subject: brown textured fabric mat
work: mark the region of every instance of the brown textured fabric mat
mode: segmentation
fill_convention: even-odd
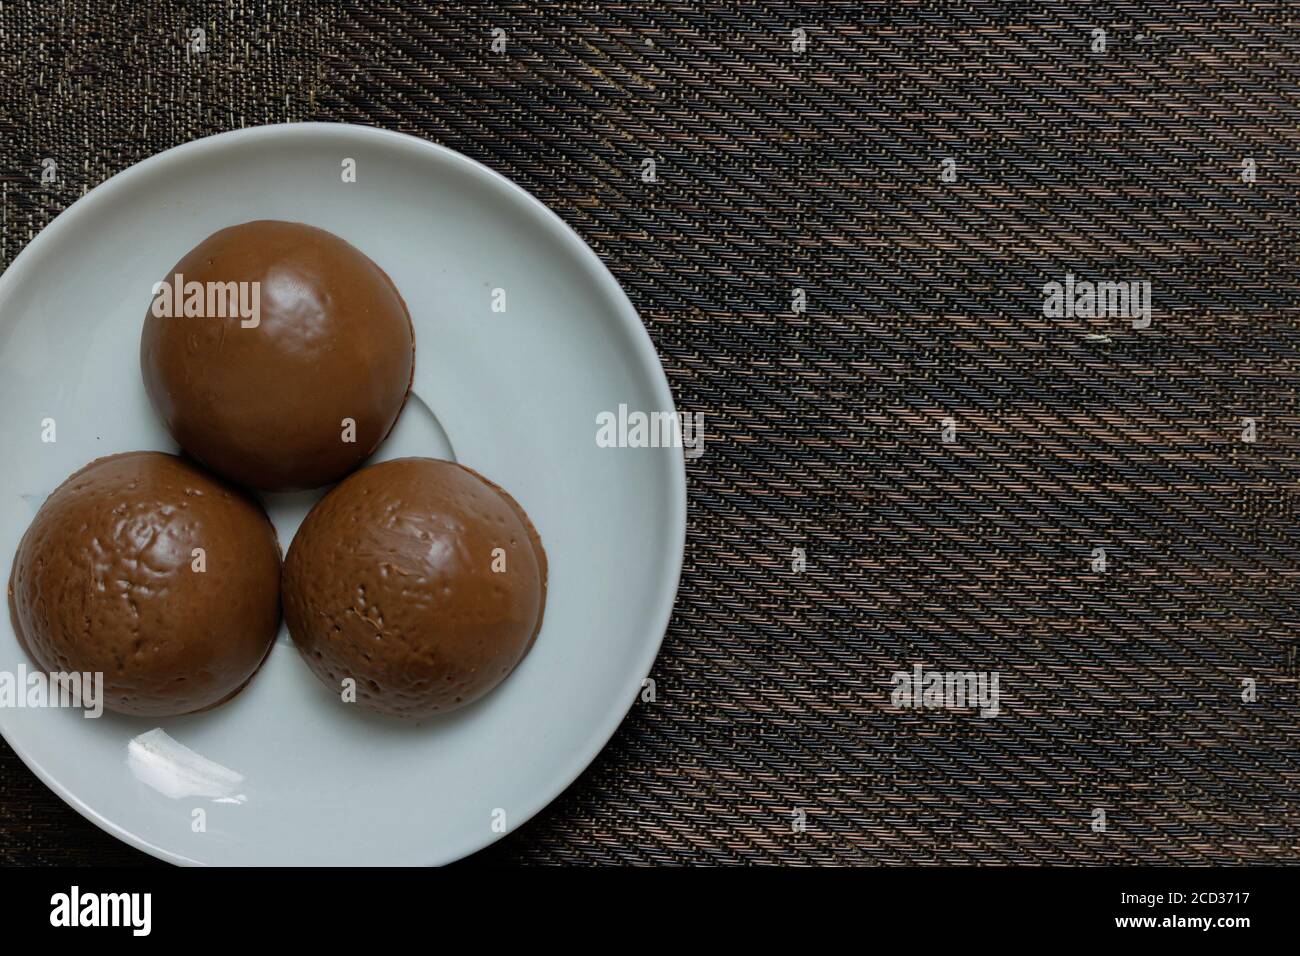
[[[555,209],[602,256],[637,306],[660,352],[682,411],[705,413],[706,452],[688,464],[690,538],[676,613],[654,673],[658,699],[640,703],[590,770],[538,818],[474,859],[489,862],[1231,863],[1299,861],[1300,709],[1297,699],[1300,274],[1300,17],[1293,3],[620,4],[207,4],[6,2],[0,9],[3,263],[86,189],[162,149],[242,125],[321,119],[383,126],[446,144],[505,174]],[[0,862],[120,862],[146,859],[81,820],[0,746]],[[999,716],[894,706],[892,674],[917,666],[998,674]],[[1152,321],[1144,330],[1121,318],[1045,317],[1043,285],[1066,276],[1151,283]],[[185,37],[203,27],[208,51],[186,55]],[[44,158],[57,161],[58,183],[41,185]],[[505,30],[506,52],[492,52],[493,29]]]

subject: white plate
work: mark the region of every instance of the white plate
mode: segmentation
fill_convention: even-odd
[[[213,864],[424,864],[452,862],[519,826],[569,785],[607,742],[641,690],[668,623],[679,577],[685,533],[685,472],[681,449],[597,448],[597,414],[626,405],[633,410],[676,412],[663,370],[630,302],[597,257],[556,215],[499,175],[450,150],[395,133],[345,125],[305,124],[255,128],[203,139],[156,156],[107,181],[66,210],[26,248],[0,280],[0,561],[5,579],[20,537],[45,497],[70,473],[98,456],[135,449],[176,450],[144,396],[138,361],[140,329],[154,283],[190,248],[219,228],[260,217],[301,221],[336,232],[387,270],[410,306],[417,338],[415,395],[377,459],[422,454],[460,460],[502,485],[521,502],[539,529],[551,566],[545,625],[531,653],[501,687],[463,712],[411,726],[365,715],[341,703],[309,674],[283,630],[263,670],[237,699],[209,714],[156,721],[52,709],[0,708],[0,731],[31,769],[68,803],[116,837],[168,861]],[[294,495],[268,502],[284,548],[316,495]],[[0,615],[0,670],[16,673],[26,664],[5,612]],[[506,290],[506,313],[492,311],[493,289]],[[42,420],[56,421],[55,443],[42,442]],[[356,182],[343,183],[343,160],[356,160]]]

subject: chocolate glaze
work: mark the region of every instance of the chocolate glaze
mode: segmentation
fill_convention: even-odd
[[[530,649],[542,624],[548,567],[538,534],[522,509],[506,492],[471,470],[449,461],[410,457],[373,465],[353,474],[319,501],[296,534],[284,564],[282,596],[288,628],[308,665],[330,689],[341,696],[343,679],[354,678],[358,705],[400,717],[421,717],[454,710],[481,697],[503,680]],[[505,551],[505,572],[491,570],[496,547]]]
[[[368,458],[393,427],[407,397],[414,370],[414,333],[406,306],[388,276],[364,254],[334,234],[300,223],[258,220],[218,231],[186,254],[162,280],[171,283],[178,272],[185,282],[260,282],[260,322],[256,327],[242,328],[240,317],[157,317],[147,310],[141,342],[141,365],[148,395],[176,441],[196,460],[229,479],[264,490],[301,490],[337,481]],[[343,441],[344,418],[356,421],[355,443]]]
[[[279,547],[274,528],[257,503],[181,458],[156,452],[135,452],[97,459],[64,481],[43,504],[21,541],[13,562],[8,590],[11,618],[20,644],[39,668],[48,671],[103,672],[105,708],[130,715],[169,716],[207,709],[233,697],[253,676],[271,647],[279,627]],[[206,571],[193,571],[194,548],[204,548]]]

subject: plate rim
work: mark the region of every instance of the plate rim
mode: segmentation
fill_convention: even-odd
[[[375,142],[413,151],[426,151],[440,161],[458,165],[472,175],[492,182],[538,214],[586,268],[615,304],[617,321],[629,332],[638,364],[648,371],[658,409],[677,416],[677,409],[662,361],[633,304],[600,256],[551,208],[509,178],[474,159],[448,147],[414,135],[369,125],[315,121],[259,125],[213,134],[170,147],[108,177],[66,207],[20,250],[0,278],[0,304],[21,276],[26,262],[38,257],[42,249],[58,239],[76,218],[102,203],[108,193],[198,153],[218,151],[238,142],[322,134]],[[672,448],[668,517],[671,525],[667,571],[655,599],[650,634],[628,684],[625,706],[616,700],[602,721],[593,724],[585,745],[548,777],[544,786],[532,788],[521,809],[511,814],[515,821],[504,834],[488,831],[484,839],[463,841],[449,852],[432,853],[424,865],[445,865],[482,850],[528,822],[572,785],[603,751],[631,711],[661,649],[674,610],[685,556],[687,501],[684,451],[680,446]],[[210,865],[202,861],[151,843],[94,810],[47,771],[42,764],[8,733],[0,710],[0,735],[39,780],[74,810],[113,837],[156,858],[178,865]]]

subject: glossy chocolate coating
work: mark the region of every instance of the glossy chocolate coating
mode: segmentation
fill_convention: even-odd
[[[548,564],[535,529],[514,498],[478,474],[453,462],[411,457],[380,463],[356,472],[317,503],[295,536],[284,565],[282,595],[288,627],[304,659],[326,686],[341,696],[345,678],[355,680],[357,704],[391,715],[416,718],[450,711],[476,700],[500,683],[529,651],[542,624]],[[496,548],[504,550],[505,571],[492,570]]]
[[[208,709],[234,696],[252,677],[269,651],[279,627],[279,546],[273,526],[257,503],[182,458],[157,452],[135,452],[98,459],[68,478],[45,501],[19,544],[8,583],[11,615],[19,641],[38,667],[46,671],[103,672],[105,708],[129,715],[168,716]],[[203,548],[204,571],[195,570],[195,548]]]
[[[220,230],[189,251],[162,280],[171,283],[177,273],[186,282],[259,282],[260,320],[255,327],[242,327],[241,317],[159,317],[147,311],[141,342],[141,365],[148,395],[174,438],[192,457],[224,477],[256,488],[281,491],[311,488],[339,480],[371,455],[394,425],[408,394],[414,367],[414,332],[405,304],[388,276],[361,252],[334,234],[296,222],[256,221]],[[355,441],[345,441],[345,418],[355,422]]]

